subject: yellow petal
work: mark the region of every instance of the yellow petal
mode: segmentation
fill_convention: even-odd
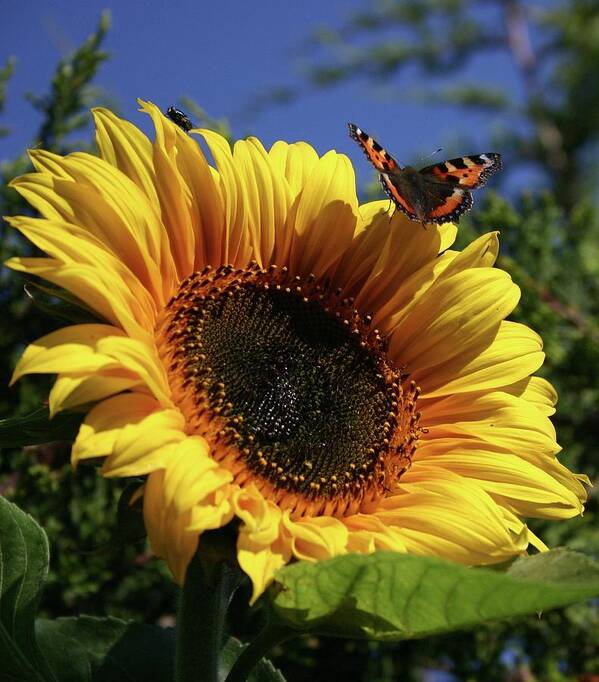
[[[456,355],[446,363],[418,373],[418,382],[427,398],[467,392],[489,390],[519,381],[535,372],[543,363],[542,341],[536,333],[524,325],[509,321],[504,321],[499,324],[497,332],[493,338],[483,336],[472,347],[472,355],[471,360],[463,354]]]
[[[130,315],[142,326],[152,330],[156,320],[156,309],[155,302],[136,276],[102,244],[83,228],[63,221],[52,221],[25,217],[7,218],[8,223],[20,232],[48,255],[64,264],[86,266],[91,269],[96,269],[98,273],[92,280],[100,279],[110,281],[108,297],[117,299],[121,304],[126,306]]]
[[[536,407],[523,399],[500,391],[476,394],[462,393],[435,400],[424,400],[420,405],[428,433],[422,438],[426,442],[450,436],[476,438],[524,454],[532,451],[551,456],[559,451],[554,427],[549,419],[540,415]]]
[[[285,177],[289,187],[291,200],[295,199],[307,183],[308,179],[313,171],[319,160],[318,154],[311,146],[304,142],[289,144],[283,141],[276,141],[268,152],[276,171]]]
[[[276,571],[288,561],[291,555],[291,549],[285,528],[282,524],[282,515],[280,509],[272,503],[265,500],[253,484],[245,488],[236,490],[232,496],[233,508],[236,514],[243,522],[239,532],[237,544],[237,557],[240,566],[252,581],[253,591],[250,603],[254,603],[272,580]]]
[[[112,370],[112,371],[89,376],[77,376],[62,374],[56,380],[49,394],[49,409],[51,418],[60,411],[95,402],[110,396],[141,385],[139,377],[123,370]]]
[[[44,217],[77,224],[91,233],[125,264],[139,279],[152,294],[160,306],[170,297],[174,284],[174,268],[163,225],[151,204],[136,185],[127,177],[109,164],[89,154],[76,153],[64,158],[53,155],[54,164],[62,167],[71,180],[42,173],[29,174],[13,181],[12,185],[30,201],[37,195],[43,199],[44,203],[37,202]],[[31,154],[34,159],[51,153],[35,150]]]
[[[107,477],[139,476],[147,474],[159,468],[164,468],[172,462],[175,456],[176,446],[184,437],[185,420],[179,411],[172,409],[156,411],[135,423],[129,423],[119,430],[112,444],[112,449],[104,461],[102,468],[102,474]]]
[[[356,302],[362,309],[372,311],[377,321],[383,316],[381,309],[395,296],[399,284],[404,282],[414,273],[436,259],[441,245],[441,230],[437,225],[425,230],[400,212],[396,212],[390,222],[387,213],[379,213],[368,230],[386,235],[383,247],[376,253],[377,257],[368,278],[357,297]]]
[[[120,118],[108,109],[97,107],[92,110],[96,131],[96,142],[100,156],[111,165],[117,168],[133,181],[146,196],[156,211],[160,212],[160,204],[158,199],[156,175],[153,168],[152,151],[152,145],[146,136],[135,126],[129,122]]]
[[[172,163],[176,164],[177,169],[184,186],[185,195],[189,203],[188,209],[194,235],[195,252],[193,270],[200,270],[207,265],[211,265],[225,263],[223,248],[225,229],[225,211],[220,183],[220,176],[209,165],[197,142],[164,117],[159,109],[151,103],[138,100],[141,110],[150,115],[156,130],[156,140],[155,149],[160,149]]]
[[[187,530],[190,513],[178,514],[164,502],[164,470],[152,472],[148,477],[144,492],[144,519],[151,548],[154,554],[165,559],[177,583],[183,585],[187,568],[197,549],[199,537],[198,532]]]
[[[405,364],[414,374],[415,380],[419,382],[427,369],[443,365],[456,356],[460,356],[464,364],[478,356],[478,341],[482,339],[493,339],[499,324],[513,309],[519,300],[520,291],[506,272],[489,268],[477,268],[464,271],[447,278],[443,277],[423,295],[418,304],[397,326],[390,337],[389,354],[398,364]]]
[[[219,171],[220,189],[223,198],[225,209],[225,227],[220,263],[229,264],[245,267],[251,258],[252,252],[251,236],[248,223],[250,218],[247,209],[247,192],[244,181],[237,168],[228,142],[218,134],[209,130],[203,129],[199,131],[205,139]]]
[[[289,561],[290,552],[283,542],[277,542],[266,546],[253,540],[249,533],[241,531],[238,536],[237,547],[237,556],[240,567],[251,579],[253,589],[250,605],[254,603],[272,581],[277,570],[284,566]]]
[[[294,228],[289,267],[295,273],[306,276],[312,273],[318,276],[322,275],[339,259],[351,242],[357,225],[357,200],[355,196],[355,178],[353,169],[347,157],[331,151],[321,158],[314,167],[292,208],[289,220],[289,228]]]
[[[159,410],[160,406],[154,398],[145,394],[132,392],[112,397],[100,403],[91,409],[80,428],[72,450],[71,460],[74,467],[80,460],[108,456],[113,450],[114,444],[122,429],[129,425],[141,422],[149,415]]]
[[[228,471],[221,468],[210,456],[210,450],[207,441],[201,437],[196,436],[186,438],[178,443],[174,449],[173,456],[166,469],[164,480],[164,498],[165,504],[172,506],[178,514],[182,514],[197,504],[201,504],[208,495],[232,480],[232,475]]]
[[[526,378],[507,386],[501,388],[501,390],[522,398],[529,403],[534,405],[543,415],[550,416],[556,412],[555,407],[558,398],[556,390],[546,379],[539,377],[526,377]]]
[[[279,537],[282,517],[280,508],[264,499],[253,483],[248,487],[238,489],[233,496],[233,504],[236,515],[244,522],[244,529],[253,542],[269,545]]]
[[[451,472],[416,463],[402,477],[400,494],[387,497],[380,504],[376,514],[382,522],[396,528],[405,544],[408,552],[438,556],[465,564],[481,565],[502,561],[524,550],[526,546],[526,536],[522,533],[517,535],[506,528],[503,512],[487,493],[471,482]]]
[[[439,230],[441,237],[441,241],[439,251],[441,253],[445,251],[451,247],[455,241],[458,232],[457,225],[452,223],[445,223],[439,226]]]
[[[347,549],[352,552],[357,551],[363,553],[368,553],[379,550],[406,552],[406,547],[398,530],[385,524],[374,514],[358,514],[342,519],[349,532]]]
[[[111,337],[98,340],[97,347],[99,352],[115,359],[123,367],[138,375],[164,408],[173,406],[170,388],[164,367],[154,346],[148,345],[134,339],[122,337]]]
[[[219,528],[223,527],[232,520],[234,513],[229,489],[225,487],[217,490],[202,501],[202,503],[193,507],[188,525],[189,530],[201,531]]]
[[[570,485],[565,485],[554,475],[561,466],[554,460],[544,461],[542,466],[536,466],[522,457],[503,451],[496,451],[482,443],[464,441],[456,443],[446,443],[442,452],[437,448],[433,455],[433,449],[424,447],[416,452],[416,461],[446,469],[474,482],[501,503],[509,500],[509,506],[521,516],[551,518],[569,518],[582,512],[581,496],[585,500],[584,490],[578,481],[570,474]]]
[[[297,558],[307,560],[319,560],[339,555],[345,553],[348,540],[348,530],[341,520],[336,518],[323,516],[317,517],[305,517],[295,522],[290,519],[287,511],[283,515],[283,524],[289,534],[293,555]]]
[[[434,288],[448,277],[473,268],[490,267],[494,262],[498,249],[497,233],[489,233],[476,240],[462,252],[449,251],[423,262],[419,267],[401,281],[394,289],[390,289],[385,296],[381,297],[378,309],[373,309],[374,324],[387,333],[393,330],[404,320],[410,316],[413,310],[419,307],[426,296],[435,296]],[[439,239],[443,240],[443,232],[439,226]]]
[[[99,352],[97,347],[99,342],[106,337],[123,337],[123,332],[115,327],[99,324],[83,324],[63,328],[44,336],[28,346],[16,366],[11,380],[11,384],[25,374],[38,373],[84,372],[91,373],[102,369],[117,368],[120,364],[112,357]]]
[[[247,140],[235,142],[233,157],[235,163],[238,167],[244,180],[246,208],[248,215],[248,228],[250,232],[254,257],[262,267],[272,263],[276,246],[286,239],[286,221],[291,199],[288,185],[276,171],[273,163],[259,141],[255,137]]]
[[[105,273],[95,266],[70,264],[64,265],[56,259],[44,258],[11,258],[5,265],[15,270],[38,276],[76,294],[80,300],[106,320],[123,329],[129,336],[149,344],[153,343],[153,335],[148,331],[146,320],[141,324],[134,317],[129,302],[129,294],[122,292],[122,282],[112,276],[110,272]]]
[[[444,277],[449,277],[469,268],[491,267],[495,264],[499,251],[499,241],[498,237],[499,233],[495,231],[481,235],[460,252],[452,252],[455,257],[452,260],[451,264],[444,273]]]

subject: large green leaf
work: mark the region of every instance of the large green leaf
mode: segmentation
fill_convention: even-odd
[[[159,682],[172,682],[174,671],[174,631],[154,626],[129,623],[113,618],[97,618],[86,616],[75,618],[61,618],[54,621],[35,619],[48,568],[49,553],[46,535],[36,522],[15,505],[0,496],[0,679],[4,682],[142,682],[152,680]]]
[[[174,677],[175,638],[173,629],[127,622],[114,618],[97,618],[89,616],[51,620],[35,619],[48,568],[49,554],[46,535],[36,522],[15,505],[0,496],[0,679],[4,682],[148,682],[171,682]],[[237,640],[229,638],[222,651],[220,677],[223,681],[234,662],[245,647]],[[284,677],[264,658],[251,673],[248,682],[284,682]]]
[[[158,682],[171,682],[173,678],[175,637],[172,629],[126,622],[115,618],[100,618],[82,616],[77,618],[61,618],[54,620],[39,619],[36,624],[36,633],[39,645],[57,678],[62,682],[146,682],[150,680]]]
[[[599,564],[582,555],[564,550],[557,550],[528,558],[520,558],[505,573],[484,569],[474,569],[436,559],[381,551],[371,555],[347,555],[316,563],[299,562],[281,569],[277,574],[278,585],[272,600],[273,615],[284,624],[298,630],[345,636],[390,639],[415,638],[470,627],[488,621],[530,614],[599,596]]]
[[[62,412],[50,419],[48,408],[40,408],[29,414],[0,420],[0,447],[7,448],[15,448],[61,440],[74,440],[85,414],[80,413]]]
[[[49,553],[46,535],[34,520],[13,504],[0,497],[0,659],[2,667],[2,680],[24,680],[31,681],[55,679],[47,665],[36,643],[34,631],[34,621],[39,603],[42,588],[47,572]]]

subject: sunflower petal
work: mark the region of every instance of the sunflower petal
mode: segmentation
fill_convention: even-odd
[[[343,522],[333,517],[306,517],[296,521],[291,520],[288,513],[284,513],[282,522],[290,537],[293,555],[299,559],[306,560],[319,560],[345,553],[348,540],[348,530]]]
[[[74,467],[83,459],[104,457],[112,453],[114,445],[122,429],[128,426],[140,423],[147,417],[161,408],[155,399],[145,394],[139,393],[126,393],[106,399],[91,409],[80,428],[72,450],[71,460]]]
[[[507,529],[501,509],[486,492],[473,483],[454,473],[426,465],[416,464],[402,477],[401,494],[390,496],[383,501],[377,515],[383,523],[388,524],[397,529],[408,551],[417,554],[432,554],[460,563],[481,565],[499,562],[525,550],[526,536],[523,525],[518,534]]]
[[[544,359],[540,336],[524,325],[509,321],[504,321],[499,324],[497,332],[494,336],[483,336],[477,343],[472,345],[472,358],[459,354],[443,364],[418,372],[418,382],[427,398],[443,396],[459,393],[489,390],[520,381],[538,370]]]
[[[113,358],[98,351],[98,344],[103,338],[112,336],[116,337],[123,336],[123,332],[115,327],[99,324],[85,324],[66,327],[46,335],[28,346],[16,366],[11,380],[11,384],[25,374],[38,373],[54,373],[69,372],[92,373],[102,369],[118,368],[119,364]]]
[[[155,555],[164,558],[178,584],[183,586],[187,568],[198,547],[199,535],[196,531],[188,531],[190,512],[179,514],[164,503],[164,470],[158,470],[150,474],[147,480],[144,491],[144,518],[151,549]]]
[[[93,403],[118,393],[140,386],[142,382],[133,374],[123,370],[112,370],[89,376],[76,376],[64,374],[59,375],[49,394],[49,409],[51,417],[61,411],[82,405]]]
[[[463,358],[464,363],[476,357],[478,340],[493,339],[499,324],[515,307],[520,297],[520,291],[506,272],[489,268],[476,268],[460,272],[437,283],[424,294],[418,306],[397,325],[390,337],[389,355],[410,367],[418,368],[414,373],[417,382],[427,369],[443,365],[457,356]]]
[[[290,266],[295,273],[306,276],[312,273],[320,277],[337,261],[350,244],[356,229],[358,209],[355,193],[355,178],[352,167],[347,157],[331,151],[318,160],[293,206],[288,230],[293,226],[293,241],[291,245]],[[334,225],[334,239],[328,238]]]
[[[122,172],[134,182],[146,196],[156,211],[160,211],[160,204],[158,200],[157,191],[156,175],[154,171],[152,157],[152,146],[149,140],[139,129],[129,122],[120,118],[108,109],[97,107],[92,110],[96,131],[96,142],[101,158]]]
[[[243,177],[239,174],[228,142],[220,135],[210,130],[203,129],[199,131],[204,138],[217,165],[220,181],[220,190],[222,194],[225,208],[225,229],[219,262],[244,267],[250,261],[252,254],[252,247],[250,233],[248,226],[249,218],[246,201],[246,189]]]

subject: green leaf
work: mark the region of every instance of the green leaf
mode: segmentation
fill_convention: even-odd
[[[36,522],[15,505],[0,496],[0,654],[2,682],[131,682],[151,680],[158,682],[172,682],[174,671],[174,652],[175,640],[173,630],[123,621],[118,619],[83,616],[76,618],[60,618],[56,620],[35,619],[48,568],[49,554],[46,535]]]
[[[221,665],[219,669],[219,680],[224,680],[226,675],[233,665],[235,661],[247,646],[235,638],[229,637],[221,652]],[[262,658],[255,666],[247,679],[248,682],[285,682],[285,679],[281,673],[269,660]]]
[[[173,630],[160,627],[127,622],[114,618],[100,618],[82,616],[77,618],[61,618],[54,620],[39,619],[36,624],[36,633],[39,645],[57,678],[62,682],[145,682],[149,680],[157,682],[171,682],[174,674],[174,653],[175,639]]]
[[[63,320],[67,322],[76,324],[95,323],[107,323],[104,319],[88,307],[79,299],[64,289],[42,285],[35,282],[28,282],[24,287],[25,293],[31,301],[33,306],[54,320]]]
[[[64,440],[69,441],[74,440],[84,415],[80,413],[62,412],[50,419],[48,408],[43,407],[27,415],[8,418],[0,420],[0,446],[5,448],[20,447]]]
[[[347,555],[316,563],[299,562],[281,569],[276,576],[279,590],[272,599],[273,614],[281,623],[302,631],[314,631],[323,634],[391,640],[414,638],[466,628],[488,621],[535,613],[599,596],[599,564],[582,555],[564,550],[556,550],[532,557],[519,559],[505,573],[484,569],[473,569],[434,558],[383,552],[367,555]]]
[[[40,599],[42,587],[47,574],[49,553],[46,535],[34,520],[15,505],[0,497],[0,659],[2,667],[2,680],[25,680],[33,682],[40,680],[55,680],[36,643],[34,631],[34,621]]]

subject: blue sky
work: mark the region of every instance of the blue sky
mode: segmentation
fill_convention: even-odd
[[[103,8],[110,8],[113,22],[105,46],[112,56],[101,68],[96,83],[110,93],[119,106],[122,114],[148,130],[143,116],[136,111],[135,98],[150,99],[165,108],[183,95],[192,97],[214,117],[228,117],[237,136],[253,133],[269,145],[277,139],[309,141],[321,154],[331,147],[350,154],[362,182],[371,176],[363,156],[347,135],[346,121],[353,121],[374,135],[404,162],[444,145],[444,156],[489,151],[489,131],[499,123],[479,114],[465,114],[459,110],[419,105],[395,94],[387,97],[361,79],[326,90],[313,90],[289,105],[274,107],[252,118],[242,114],[253,96],[272,86],[302,83],[297,64],[300,47],[317,26],[339,26],[351,12],[369,6],[365,0],[306,0],[302,2],[221,0],[217,2],[177,0],[155,2],[132,0],[107,5],[97,1],[34,0],[4,5],[0,29],[1,61],[14,54],[18,59],[17,70],[9,86],[7,108],[0,118],[0,124],[12,127],[13,135],[0,140],[0,159],[10,157],[25,148],[35,131],[40,118],[23,99],[24,92],[46,93],[57,60],[77,46],[93,31]],[[489,53],[468,66],[468,77],[504,85],[517,97],[519,80],[509,57]],[[431,85],[412,74],[399,83],[391,83],[399,93]],[[456,140],[469,138],[468,148],[456,144]]]

